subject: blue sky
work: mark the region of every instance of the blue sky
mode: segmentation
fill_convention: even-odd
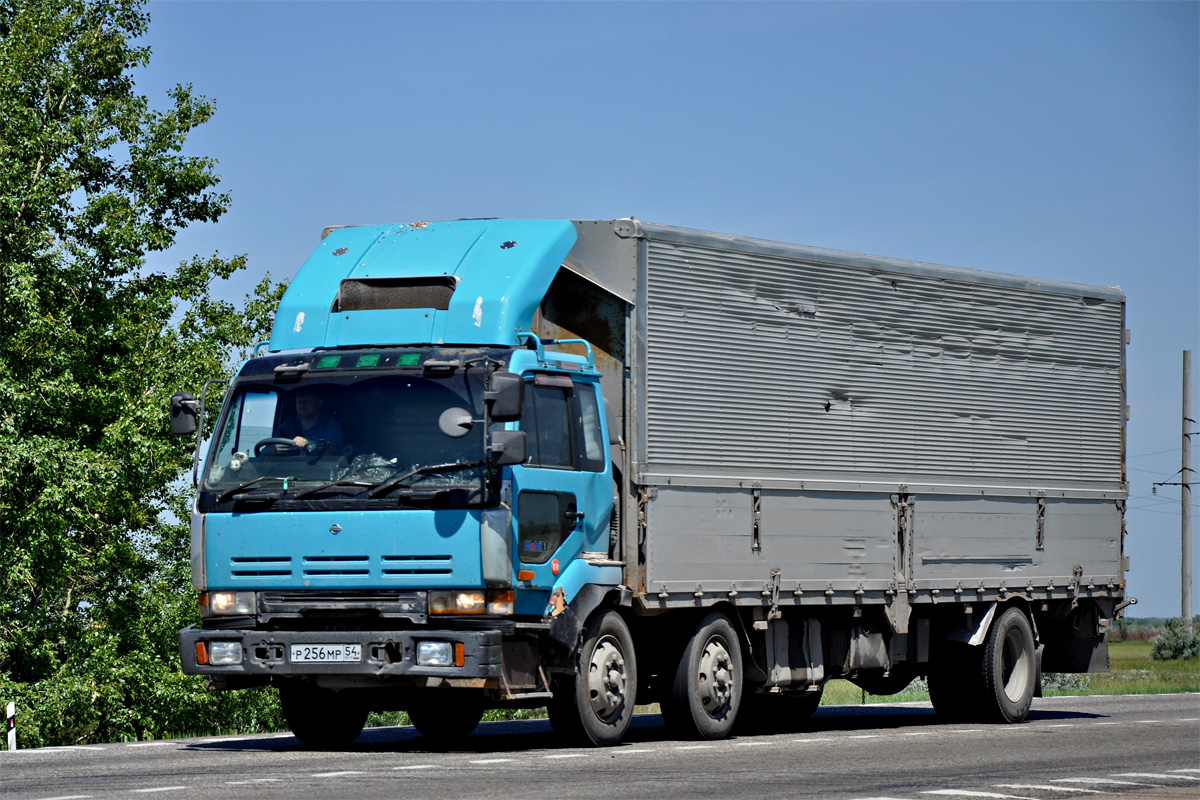
[[[258,3],[150,2],[152,65],[137,74],[138,88],[162,108],[168,87],[183,81],[218,102],[216,119],[193,134],[188,151],[215,157],[234,205],[220,223],[188,229],[158,265],[208,253],[249,254],[249,272],[220,291],[240,298],[265,271],[281,279],[293,276],[326,225],[484,216],[639,219],[840,249],[1123,288],[1128,295],[1130,427],[1129,592],[1140,599],[1133,616],[1179,615],[1179,487],[1150,488],[1180,469],[1180,352],[1189,347],[1200,375],[1200,3],[820,3]],[[1200,609],[1200,545],[1193,544],[1194,602]],[[1200,419],[1200,387],[1193,386],[1193,417]]]

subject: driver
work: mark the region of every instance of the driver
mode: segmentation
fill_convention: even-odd
[[[325,441],[325,452],[336,453],[340,450],[343,438],[342,428],[339,421],[321,413],[325,402],[321,393],[312,388],[301,388],[296,391],[295,398],[296,416],[281,423],[274,435],[279,438],[291,439],[293,447],[300,450],[307,448],[311,442]]]

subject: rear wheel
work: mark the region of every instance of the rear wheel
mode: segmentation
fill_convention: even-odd
[[[1037,659],[1032,630],[1029,620],[1021,610],[1015,607],[1008,609],[993,623],[984,646],[980,675],[982,687],[980,709],[984,717],[994,722],[1015,723],[1023,721],[1029,713],[1037,680]]]
[[[575,675],[559,677],[552,688],[554,696],[548,709],[551,723],[556,733],[569,741],[605,746],[620,743],[632,720],[637,686],[637,673],[632,638],[625,622],[616,611],[602,610],[594,615],[585,626],[583,640],[577,658]]]
[[[291,683],[280,686],[280,698],[283,714],[293,734],[307,746],[316,749],[334,749],[349,746],[360,734],[365,724],[368,713],[366,708],[337,693],[304,683]]]
[[[741,703],[743,674],[740,640],[730,619],[721,612],[712,612],[703,619],[685,647],[679,661],[669,697],[661,704],[664,720],[671,730],[680,736],[713,740],[727,737],[732,730]]]

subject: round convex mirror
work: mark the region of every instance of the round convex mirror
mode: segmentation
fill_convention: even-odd
[[[466,409],[453,407],[445,410],[440,416],[438,424],[441,431],[446,435],[453,438],[459,438],[466,435],[471,429],[473,425],[471,415]]]

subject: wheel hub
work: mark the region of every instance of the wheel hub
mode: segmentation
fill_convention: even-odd
[[[605,719],[620,711],[625,701],[626,691],[626,675],[624,658],[615,640],[611,637],[605,637],[598,642],[589,661],[587,682],[592,709],[598,718]]]
[[[718,717],[727,711],[732,703],[735,676],[733,674],[732,659],[726,644],[722,638],[712,637],[705,645],[699,661],[698,681],[699,697],[703,708],[709,716]]]

